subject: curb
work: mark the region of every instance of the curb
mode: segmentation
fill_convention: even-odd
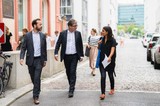
[[[21,97],[32,90],[33,87],[32,84],[28,84],[30,85],[27,85],[16,90],[8,95],[7,94],[5,98],[1,98],[0,101],[0,106],[7,106],[14,102],[15,101],[19,98]]]

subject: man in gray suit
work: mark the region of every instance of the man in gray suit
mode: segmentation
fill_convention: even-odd
[[[68,25],[68,29],[61,32],[59,36],[58,40],[56,44],[55,53],[54,51],[55,57],[55,58],[58,62],[58,52],[61,46],[61,61],[64,60],[64,64],[66,69],[66,73],[68,80],[69,86],[69,90],[68,97],[70,98],[74,96],[74,93],[76,81],[76,72],[78,60],[81,61],[82,61],[84,56],[83,51],[83,44],[81,34],[82,33],[76,30],[77,28],[77,21],[73,19],[71,19],[70,21],[69,19]]]
[[[41,76],[42,68],[46,65],[47,57],[46,43],[46,39],[45,35],[41,32],[42,28],[42,23],[40,19],[36,19],[32,21],[32,25],[33,29],[32,31],[28,32],[24,38],[24,42],[23,42],[20,54],[20,64],[23,65],[24,58],[25,54],[26,51],[26,65],[28,65],[29,75],[30,73],[31,80],[34,86],[33,87],[33,99],[35,104],[39,104],[39,98],[41,82],[40,78]]]

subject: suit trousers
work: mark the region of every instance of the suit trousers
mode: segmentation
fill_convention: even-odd
[[[68,79],[69,87],[69,92],[74,92],[76,80],[76,71],[78,60],[78,55],[76,54],[72,54],[74,55],[65,55],[64,59],[64,63],[66,70],[66,74]]]
[[[42,68],[43,67],[41,61],[40,57],[38,58],[34,58],[34,60],[32,66],[28,66],[29,72],[31,79],[31,80],[33,84],[33,98],[37,98],[36,97],[38,98],[40,93],[41,79],[40,80],[41,76]]]

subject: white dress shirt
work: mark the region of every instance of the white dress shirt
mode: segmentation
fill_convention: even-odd
[[[34,53],[34,57],[36,57],[41,56],[41,52],[40,41],[40,36],[39,32],[36,32],[32,31],[32,32],[33,37],[32,35],[33,39]]]
[[[67,42],[65,54],[76,54],[77,53],[76,49],[75,40],[75,32],[70,32],[68,29],[67,36]]]

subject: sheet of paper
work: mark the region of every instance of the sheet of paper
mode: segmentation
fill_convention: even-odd
[[[105,57],[103,61],[102,62],[104,68],[106,68],[110,63],[109,61],[108,63],[108,58],[105,54]]]

